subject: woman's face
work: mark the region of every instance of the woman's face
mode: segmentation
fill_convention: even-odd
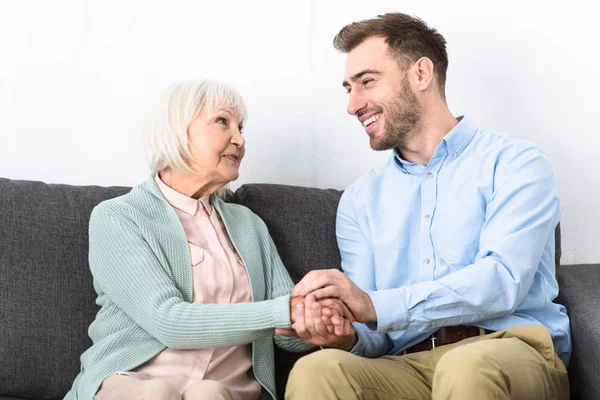
[[[245,141],[242,135],[241,118],[235,110],[230,108],[223,108],[211,113],[207,106],[203,106],[195,120],[189,125],[188,132],[190,150],[195,160],[190,160],[189,164],[194,171],[211,182],[223,185],[237,179],[239,175],[239,167],[245,153]]]

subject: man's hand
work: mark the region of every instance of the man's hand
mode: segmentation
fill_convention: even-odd
[[[305,300],[304,307],[300,307],[304,313],[303,318],[299,316],[296,321],[292,326],[297,335],[305,341],[319,346],[328,347],[334,347],[349,351],[354,347],[356,340],[356,334],[350,320],[339,315],[336,310],[327,309],[330,316],[324,315],[325,310],[312,295],[308,295]]]
[[[337,299],[321,299],[317,301],[321,307],[327,312],[327,316],[330,317],[332,316],[331,311],[335,311],[339,315],[353,322],[356,320],[348,308],[341,300]],[[298,297],[292,297],[290,304],[290,319],[293,324],[296,320],[296,314],[298,310],[298,304],[304,304],[305,300],[305,296],[300,296]]]
[[[372,302],[369,296],[355,284],[343,273],[335,269],[328,270],[314,270],[308,273],[295,287],[292,292],[293,296],[305,296],[311,293],[318,300],[325,298],[336,298],[341,300],[348,308],[357,321],[362,322],[377,322],[377,316]]]

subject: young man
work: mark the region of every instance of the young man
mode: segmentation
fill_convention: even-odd
[[[395,12],[345,26],[334,39],[335,48],[348,54],[343,85],[349,93],[348,112],[361,122],[374,150],[394,150],[388,163],[367,173],[344,192],[338,208],[337,235],[345,275],[337,270],[311,271],[294,289],[294,296],[307,295],[303,318],[297,318],[294,327],[299,336],[314,344],[341,349],[320,351],[300,360],[293,369],[285,395],[290,399],[568,399],[569,389],[566,368],[571,352],[569,320],[563,307],[552,302],[558,293],[554,261],[554,231],[561,217],[555,175],[550,160],[541,149],[521,139],[480,129],[467,117],[453,117],[445,101],[445,82],[448,62],[445,39],[419,19]],[[345,302],[357,321],[340,337],[331,330],[331,318],[313,300],[332,296]]]

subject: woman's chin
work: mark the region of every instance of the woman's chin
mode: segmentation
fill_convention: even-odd
[[[239,177],[239,172],[236,171],[236,172],[229,175],[228,178],[228,182],[226,183],[229,183],[238,179]]]

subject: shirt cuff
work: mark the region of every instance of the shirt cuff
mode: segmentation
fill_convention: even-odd
[[[280,328],[289,329],[291,328],[290,303],[291,295],[285,295],[273,299],[273,316],[274,328]]]
[[[394,331],[407,330],[409,323],[409,313],[404,301],[402,289],[388,289],[386,290],[371,291],[367,292],[374,306],[377,318],[377,322],[369,322],[365,324],[370,330],[379,333],[389,333]]]
[[[364,329],[364,325],[360,323],[355,322],[351,325],[353,325],[355,332],[357,336],[357,341],[354,346],[349,352],[354,355],[363,356],[366,354],[365,349],[366,344],[365,335],[362,330]]]

